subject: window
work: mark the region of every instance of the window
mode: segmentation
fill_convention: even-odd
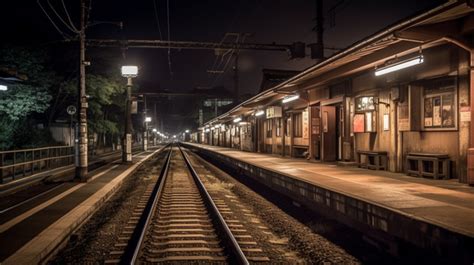
[[[276,118],[275,123],[276,121],[276,136],[279,137],[281,136],[282,124],[282,119],[280,118]]]
[[[302,137],[302,113],[299,113],[294,115],[294,137]]]
[[[374,96],[363,96],[355,98],[355,110],[356,114],[354,115],[353,124],[353,129],[354,133],[365,132],[376,132],[376,124],[377,118],[376,120],[377,115],[376,108],[376,101]]]
[[[437,81],[430,84],[425,87],[423,101],[423,118],[422,122],[424,128],[429,130],[442,129],[455,129],[456,127],[457,113],[456,92],[453,80],[450,81]]]
[[[273,120],[272,119],[269,119],[265,120],[264,124],[266,135],[267,138],[271,138],[272,136],[272,127],[273,123],[272,125]]]

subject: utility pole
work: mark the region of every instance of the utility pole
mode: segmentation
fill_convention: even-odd
[[[79,80],[78,90],[79,94],[78,103],[79,112],[78,123],[78,142],[76,145],[76,157],[75,162],[76,166],[75,175],[77,179],[83,182],[87,182],[88,164],[88,149],[87,124],[87,108],[88,106],[86,93],[85,74],[85,66],[89,63],[85,61],[85,8],[86,10],[85,0],[80,0],[80,24],[79,41],[80,45]]]
[[[323,60],[324,58],[324,43],[323,38],[324,28],[323,5],[323,0],[315,0],[315,9],[316,17],[315,19],[316,23],[315,27],[311,29],[316,32],[316,42],[308,45],[311,49],[311,57],[312,59]]]

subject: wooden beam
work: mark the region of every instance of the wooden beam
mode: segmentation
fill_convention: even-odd
[[[461,29],[461,22],[458,20],[451,20],[449,21],[432,24],[412,27],[407,29],[395,32],[394,35],[396,37],[405,40],[411,40],[417,42],[427,42],[433,40],[438,39],[445,36],[449,36],[458,35]]]
[[[399,43],[377,51],[371,54],[349,63],[341,66],[335,69],[321,74],[306,81],[301,85],[301,89],[306,89],[320,85],[329,81],[333,79],[342,77],[347,76],[356,72],[371,68],[376,64],[383,60],[390,57],[417,47],[420,45],[418,43],[408,42],[399,42]]]

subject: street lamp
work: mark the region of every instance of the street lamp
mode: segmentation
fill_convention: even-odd
[[[143,151],[147,151],[148,141],[148,123],[152,121],[152,118],[150,117],[145,117],[144,131],[143,134]]]
[[[8,89],[9,88],[5,85],[0,85],[0,91],[7,91]]]
[[[126,110],[125,129],[123,141],[122,156],[122,161],[125,163],[132,163],[132,140],[131,129],[132,125],[131,118],[131,102],[132,79],[138,75],[138,66],[122,66],[121,70],[122,76],[127,78],[127,89]]]

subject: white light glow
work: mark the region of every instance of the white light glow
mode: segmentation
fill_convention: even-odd
[[[205,132],[209,132],[210,130],[211,129],[207,128],[206,127]]]
[[[265,114],[265,111],[264,110],[260,110],[256,112],[255,111],[255,116],[260,116]]]
[[[390,65],[385,66],[378,69],[376,69],[375,74],[377,76],[383,75],[392,72],[400,70],[406,68],[423,63],[424,59],[422,55],[419,55],[419,56],[406,60]]]
[[[153,132],[157,132],[157,129],[153,128],[152,130]]]
[[[127,77],[136,77],[138,74],[138,67],[136,66],[122,66],[121,69],[122,76]]]
[[[299,98],[299,95],[289,95],[291,96],[287,96],[283,98],[282,103],[287,103],[295,100]]]
[[[176,135],[173,135],[173,138],[176,138]]]
[[[0,85],[0,91],[7,91],[8,89],[9,88],[5,85]]]
[[[240,117],[236,118],[232,121],[235,123],[237,123],[241,121],[243,119]]]
[[[145,120],[145,122],[151,122],[152,118],[150,117],[146,117]]]
[[[185,133],[189,133],[191,131],[187,129],[186,131],[185,129]]]

